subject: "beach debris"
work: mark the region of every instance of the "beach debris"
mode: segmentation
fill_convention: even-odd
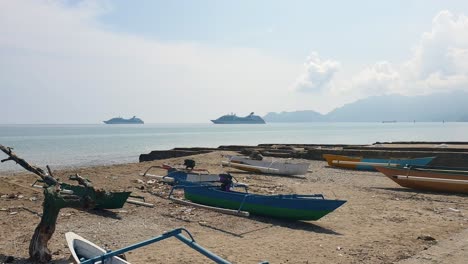
[[[13,256],[5,256],[4,264],[5,263],[13,263],[15,259]]]
[[[141,184],[145,184],[145,182],[144,181],[140,179],[137,179],[133,181],[136,183]]]
[[[448,208],[449,211],[456,212],[460,212],[460,210],[453,208]]]
[[[152,179],[153,180],[148,180],[146,183],[150,185],[157,183],[156,182],[156,180]]]
[[[12,212],[10,212],[9,215],[15,215],[19,212],[14,211]]]
[[[421,235],[417,237],[418,240],[429,241],[435,241],[437,240],[433,237],[429,235]]]
[[[60,215],[63,217],[68,217],[72,216],[72,213],[64,213]]]
[[[47,245],[55,231],[57,219],[62,208],[77,208],[82,209],[105,208],[121,208],[130,194],[130,192],[110,192],[100,189],[95,189],[89,180],[81,177],[77,173],[69,178],[78,182],[78,185],[72,185],[60,182],[53,174],[49,166],[46,166],[47,171],[30,164],[25,160],[17,156],[12,150],[12,148],[0,145],[0,150],[7,154],[8,158],[0,160],[1,162],[10,161],[14,161],[23,168],[35,174],[43,184],[43,192],[44,196],[43,205],[43,211],[40,222],[36,228],[29,245],[29,254],[31,262],[42,263],[49,263],[52,258],[52,254]],[[9,194],[7,197],[16,198],[22,194]],[[9,214],[16,214],[16,211]]]
[[[338,251],[342,250],[342,247],[341,246],[337,246],[336,248]]]
[[[31,197],[28,199],[31,201],[37,201],[37,197],[33,197],[35,196]]]
[[[137,200],[127,199],[127,203],[143,206],[150,207],[154,207],[154,204],[138,201]]]

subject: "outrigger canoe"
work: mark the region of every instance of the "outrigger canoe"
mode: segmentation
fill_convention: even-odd
[[[195,203],[216,207],[248,212],[251,214],[291,220],[317,220],[337,209],[347,201],[341,200],[326,200],[322,194],[304,195],[295,194],[283,195],[265,195],[255,194],[233,191],[223,191],[218,187],[198,185],[183,186],[185,198]]]
[[[65,234],[68,246],[72,254],[72,257],[75,263],[88,264],[94,263],[117,264],[130,264],[130,263],[117,256],[122,254],[169,238],[174,237],[185,244],[216,263],[221,264],[230,264],[230,262],[213,253],[207,249],[196,243],[191,233],[184,228],[176,228],[176,229],[166,232],[160,235],[138,243],[119,249],[112,251],[106,251],[93,243],[72,232],[69,232]],[[189,236],[187,237],[181,233],[185,232]],[[262,262],[262,264],[268,264],[268,262]]]
[[[439,167],[406,166],[408,167],[398,167],[394,168],[384,167],[376,167],[376,169],[398,184],[403,187],[414,189],[439,192],[468,193],[468,169],[454,169]]]
[[[307,172],[310,164],[305,162],[297,163],[284,160],[254,160],[244,156],[227,156],[229,161],[223,161],[222,165],[246,171],[263,173],[270,174],[286,175],[290,176],[297,175],[305,175]]]
[[[162,167],[158,166],[153,166],[146,170],[146,172],[140,175],[146,177],[154,178],[160,181],[171,184],[187,183],[200,184],[208,184],[210,183],[214,185],[219,185],[220,175],[218,174],[200,173],[193,170],[179,169],[167,165]],[[151,174],[148,173],[151,168],[161,168],[167,170],[167,175],[163,176]]]
[[[403,159],[397,158],[382,159],[378,158],[368,158],[347,156],[328,154],[324,154],[323,156],[326,160],[329,166],[350,169],[376,171],[375,166],[382,166],[393,167],[410,165],[425,166],[431,162],[435,157],[428,157],[408,159],[402,158]]]
[[[107,251],[91,242],[76,234],[72,232],[67,232],[65,235],[68,247],[70,250],[74,263],[80,263],[85,260],[91,259],[98,256],[104,255]],[[128,264],[130,263],[117,256],[113,256],[113,257],[105,259],[104,262],[106,264]]]
[[[73,192],[73,194],[80,196],[89,196],[92,201],[94,201],[93,208],[98,209],[113,209],[122,208],[127,200],[131,193],[132,192],[121,191],[123,192],[113,192],[90,189],[83,186],[72,185],[64,183],[61,183],[61,188],[65,190],[69,190]]]

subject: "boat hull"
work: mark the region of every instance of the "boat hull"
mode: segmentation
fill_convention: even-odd
[[[83,259],[85,260],[100,256],[106,253],[106,251],[100,247],[78,235],[72,232],[68,232],[65,234],[68,247],[71,252],[73,259],[75,263],[80,263]],[[118,257],[113,257],[105,260],[104,261],[105,264],[128,264],[130,263]]]
[[[220,178],[219,174],[203,174],[189,173],[185,171],[176,170],[172,170],[163,178],[172,178],[177,183],[184,183],[201,184],[205,184],[210,183],[215,185],[219,185],[220,183]]]
[[[265,124],[265,121],[251,120],[243,120],[229,121],[211,120],[214,124]]]
[[[291,220],[317,220],[332,212],[346,202],[341,200],[330,200],[324,199],[322,195],[260,195],[235,192],[226,192],[214,187],[198,186],[189,186],[184,188],[185,198],[193,202],[211,206],[229,209],[246,211],[251,214]]]
[[[229,156],[229,161],[227,165],[231,167],[246,171],[254,172],[258,172],[283,175],[304,175],[307,173],[310,163],[290,163],[279,160],[266,161],[264,160],[253,160],[245,157],[237,156]],[[245,166],[240,166],[243,164],[249,165],[253,167]]]
[[[88,189],[82,186],[72,185],[67,184],[62,182],[61,188],[73,191],[73,193],[79,196],[89,196],[95,203],[93,208],[100,209],[113,209],[122,208],[131,193],[132,192],[102,192],[91,189]]]
[[[394,166],[398,166],[413,165],[424,166],[430,163],[435,157],[428,157],[409,159],[400,159],[396,158],[384,159],[372,158],[354,157],[328,154],[324,154],[323,157],[327,162],[329,166],[342,168],[359,170],[376,171],[375,166],[388,166],[386,165]]]
[[[407,168],[399,168],[377,167],[375,168],[399,185],[403,187],[414,189],[439,192],[462,193],[468,193],[468,172],[462,173],[455,171],[453,173],[432,171],[430,169],[422,170]]]
[[[119,121],[113,122],[107,121],[103,121],[103,123],[108,124],[133,124],[137,125],[140,124],[144,124],[144,122],[135,122],[129,121],[131,122],[125,121]]]

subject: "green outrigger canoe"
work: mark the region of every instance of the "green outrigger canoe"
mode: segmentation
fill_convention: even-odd
[[[82,197],[86,196],[90,198],[90,201],[93,201],[93,208],[100,209],[113,209],[122,208],[125,203],[132,192],[112,192],[101,190],[96,190],[93,188],[87,188],[83,186],[72,185],[64,183],[61,183],[60,185],[62,189],[72,191],[74,195]]]
[[[195,185],[188,185],[183,187],[186,199],[196,203],[216,207],[248,212],[251,214],[291,220],[317,220],[330,213],[345,203],[347,201],[341,200],[326,200],[322,194],[302,195],[297,194],[281,195],[265,195],[255,194],[233,191],[226,191],[222,190],[218,187]]]

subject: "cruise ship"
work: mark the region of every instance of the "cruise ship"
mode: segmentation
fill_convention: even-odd
[[[106,121],[102,121],[106,124],[144,124],[143,120],[140,119],[135,116],[133,116],[133,117],[129,119],[125,119],[121,117],[112,118],[112,119]]]
[[[225,115],[215,120],[210,120],[215,124],[265,124],[265,122],[260,116],[254,115],[254,111],[247,116],[243,117],[239,117],[234,114]]]

